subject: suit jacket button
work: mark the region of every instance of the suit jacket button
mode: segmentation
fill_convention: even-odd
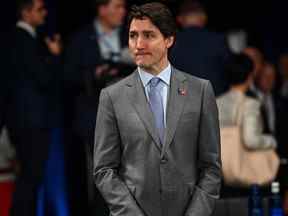
[[[168,159],[164,157],[164,158],[161,159],[161,164],[164,164],[168,162]]]

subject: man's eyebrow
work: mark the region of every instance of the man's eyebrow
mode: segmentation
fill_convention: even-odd
[[[149,30],[143,30],[145,31],[141,31],[140,33],[145,33],[143,34],[152,33],[155,31]],[[130,30],[132,31],[129,31],[129,33],[138,33],[138,32],[134,30]]]
[[[144,30],[143,33],[146,34],[153,33],[155,31],[149,30]]]

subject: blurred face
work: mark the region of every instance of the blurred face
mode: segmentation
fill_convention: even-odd
[[[47,11],[44,6],[44,1],[42,0],[34,0],[33,3],[32,7],[30,7],[26,9],[24,9],[23,13],[23,17],[24,21],[28,22],[31,26],[36,27],[37,27],[44,24],[45,23],[45,19],[47,15]]]
[[[275,70],[273,66],[271,65],[265,65],[263,68],[263,70],[260,77],[259,78],[258,84],[260,89],[264,92],[266,93],[271,92],[274,86],[275,80]]]
[[[203,12],[200,12],[196,13],[189,13],[178,16],[177,19],[178,23],[182,26],[180,27],[198,27],[202,28],[206,26],[207,22],[207,17],[205,13]]]
[[[125,1],[126,0],[110,0],[110,2],[106,5],[100,6],[99,11],[99,18],[108,25],[113,28],[120,26],[122,24],[126,14]]]
[[[172,36],[167,38],[165,38],[157,27],[153,25],[150,19],[144,17],[144,19],[133,19],[130,25],[129,32],[129,48],[132,55],[137,65],[138,66],[152,73],[158,73],[162,71],[168,64],[168,49],[172,46],[174,39]]]
[[[263,62],[263,56],[261,52],[257,49],[252,47],[249,47],[244,50],[244,53],[250,57],[253,62],[254,67],[253,74],[254,77],[260,76],[261,70],[262,72]]]

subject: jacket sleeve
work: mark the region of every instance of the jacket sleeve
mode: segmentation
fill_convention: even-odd
[[[274,137],[270,135],[264,135],[263,132],[263,125],[260,112],[260,103],[259,103],[255,101],[247,101],[244,106],[245,110],[243,114],[242,125],[243,140],[245,145],[250,149],[263,149],[276,148],[276,141]]]
[[[101,90],[100,101],[97,115],[95,135],[94,156],[94,167],[93,172],[95,184],[103,196],[108,205],[111,215],[116,216],[143,216],[145,215],[136,202],[125,183],[118,174],[121,160],[121,144],[120,137],[112,102],[108,92]]]
[[[220,139],[219,124],[218,115],[218,111],[214,95],[211,84],[207,81],[205,84],[202,100],[202,104],[199,128],[198,147],[198,162],[199,178],[196,185],[195,190],[192,196],[191,200],[185,213],[185,216],[207,216],[211,215],[214,209],[215,204],[215,200],[219,198],[221,182],[221,162]]]

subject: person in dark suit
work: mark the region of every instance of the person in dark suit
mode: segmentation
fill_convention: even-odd
[[[182,2],[179,8],[178,13],[176,18],[181,28],[181,29],[177,35],[177,40],[170,54],[171,63],[180,70],[187,71],[193,75],[210,80],[217,96],[228,90],[228,83],[224,75],[224,64],[230,53],[226,43],[225,38],[222,34],[209,31],[205,28],[207,20],[207,15],[203,7],[198,1],[186,0]]]
[[[46,39],[46,44],[43,46],[38,43],[38,38],[36,28],[44,23],[47,12],[45,8],[43,0],[18,0],[17,5],[19,19],[17,23],[16,28],[11,37],[10,61],[11,65],[11,90],[9,97],[10,102],[9,107],[9,117],[7,121],[7,125],[12,142],[15,146],[16,150],[16,156],[19,163],[19,172],[17,173],[16,186],[13,196],[13,200],[11,212],[11,216],[34,216],[36,212],[37,189],[43,177],[44,171],[44,166],[48,156],[48,151],[50,139],[50,130],[54,123],[57,104],[55,103],[56,91],[56,86],[55,73],[57,73],[57,57],[61,52],[59,37],[52,39]],[[46,45],[50,54],[46,56]]]
[[[105,199],[110,209],[110,215],[117,216],[209,216],[213,212],[215,201],[219,196],[221,177],[221,168],[218,112],[212,87],[209,81],[194,77],[175,68],[168,61],[168,49],[173,45],[176,29],[173,16],[167,7],[160,3],[149,3],[132,7],[128,22],[129,30],[129,48],[138,67],[134,73],[123,80],[102,90],[100,97],[95,134],[94,159],[94,177],[95,183]]]
[[[85,176],[85,165],[88,169],[88,202],[91,210],[95,214],[105,215],[105,208],[101,203],[101,198],[97,192],[93,193],[95,186],[93,182],[91,173],[92,169],[92,153],[94,138],[94,132],[96,121],[96,115],[99,97],[101,89],[110,83],[114,82],[130,73],[134,67],[130,59],[127,46],[127,37],[124,33],[125,29],[122,26],[126,13],[125,0],[94,0],[96,16],[92,22],[74,34],[69,43],[66,52],[64,66],[64,82],[66,90],[67,102],[67,110],[72,110],[67,114],[66,123],[69,129],[72,124],[73,135],[75,135],[73,141],[78,139],[77,145],[73,145],[75,149],[69,148],[71,155],[76,154],[78,158],[81,158],[88,163],[82,164],[78,163],[73,166],[73,176],[75,172],[75,167],[79,167],[79,172],[83,173],[82,176]],[[74,192],[80,194],[84,192],[82,188],[80,192]],[[97,201],[97,206],[95,206],[95,198]],[[86,179],[80,180],[86,182]]]
[[[0,44],[0,52],[1,66],[2,68],[0,72],[1,79],[0,80],[0,133],[1,135],[1,131],[5,123],[5,115],[7,104],[7,95],[9,86],[8,82],[9,66],[9,56],[7,55],[8,53],[9,48],[7,46],[8,37],[5,36],[8,34],[2,34],[0,37],[0,41],[2,41]]]
[[[277,130],[276,127],[277,117],[276,104],[277,99],[275,94],[274,93],[274,89],[276,78],[276,70],[275,66],[267,62],[265,62],[263,66],[261,74],[256,81],[257,87],[257,91],[256,93],[258,98],[261,103],[261,111],[263,119],[264,131],[264,133],[275,135]]]
[[[96,16],[93,22],[74,34],[67,48],[65,57],[64,76],[65,83],[73,102],[74,107],[73,122],[76,133],[93,147],[93,133],[95,125],[96,109],[100,90],[115,79],[128,73],[127,68],[131,62],[129,58],[127,46],[127,37],[124,36],[124,30],[121,26],[123,23],[126,12],[124,0],[95,0]]]
[[[249,57],[253,62],[253,66],[252,81],[247,91],[246,90],[246,95],[250,97],[257,98],[259,99],[257,95],[257,83],[256,83],[259,77],[261,77],[264,65],[264,58],[263,54],[258,48],[254,47],[246,47],[243,51],[243,53]]]

